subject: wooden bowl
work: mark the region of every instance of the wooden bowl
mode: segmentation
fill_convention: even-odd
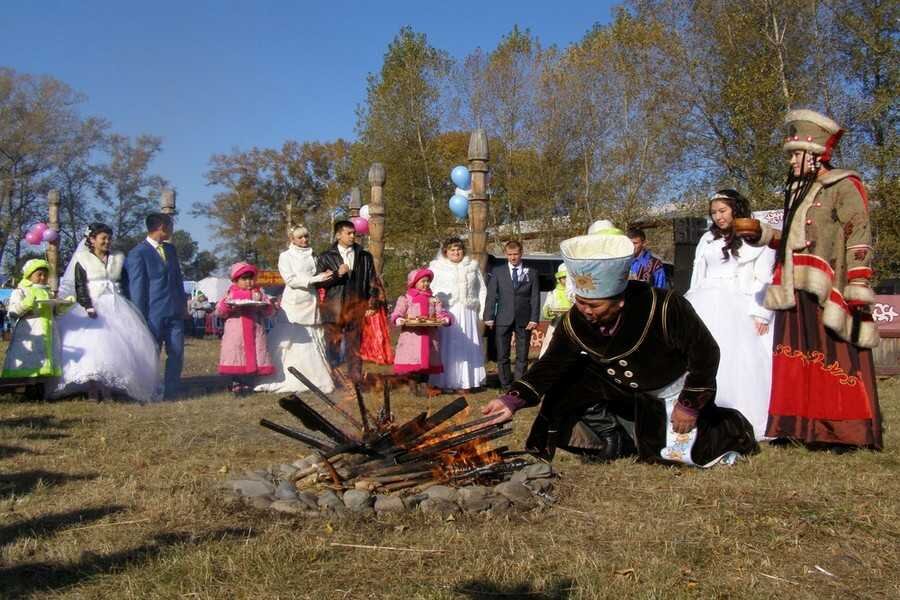
[[[759,220],[751,218],[735,218],[733,224],[734,232],[739,235],[746,234],[757,235],[761,234],[761,225]]]

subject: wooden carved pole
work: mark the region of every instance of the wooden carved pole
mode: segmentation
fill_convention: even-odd
[[[385,213],[383,195],[383,187],[386,180],[385,169],[381,163],[372,163],[368,173],[368,179],[371,186],[371,193],[369,207],[369,250],[373,256],[376,273],[381,276],[383,268],[384,233]]]
[[[349,213],[350,217],[358,217],[360,212],[361,204],[361,196],[360,191],[358,187],[355,186],[351,188],[351,193],[349,207]]]
[[[482,272],[487,268],[487,238],[486,229],[488,209],[488,199],[486,187],[486,176],[488,171],[489,153],[487,136],[484,129],[479,128],[472,132],[469,142],[468,152],[469,170],[471,174],[471,190],[469,198],[469,217],[471,256],[479,262]]]
[[[174,219],[174,215],[177,214],[176,205],[176,195],[174,190],[168,189],[163,189],[160,200],[160,209],[161,213],[171,215]]]
[[[58,235],[54,242],[48,242],[46,252],[47,260],[50,265],[49,284],[51,291],[55,294],[58,289],[59,285],[58,262],[59,264],[59,243],[60,239]],[[50,190],[48,194],[48,227],[58,232],[60,227],[59,220],[59,213],[60,199],[58,190]]]

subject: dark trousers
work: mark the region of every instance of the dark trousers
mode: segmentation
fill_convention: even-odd
[[[531,331],[525,329],[525,325],[519,326],[513,323],[508,325],[495,325],[495,337],[497,352],[497,366],[501,387],[506,388],[510,386],[514,380],[519,379],[525,372],[531,335]],[[516,339],[516,360],[514,372],[510,372],[510,362],[511,339],[514,332]]]
[[[165,317],[160,322],[150,322],[150,330],[156,340],[160,350],[165,347],[167,357],[165,366],[164,393],[165,397],[173,397],[178,390],[184,359],[184,320],[179,317]]]
[[[360,355],[361,334],[362,320],[349,320],[343,324],[337,323],[324,323],[324,331],[326,346],[326,357],[331,367],[336,367],[343,363],[346,363],[348,375],[353,382],[360,382],[362,378],[362,361]]]
[[[193,336],[196,338],[203,338],[205,333],[205,317],[193,317],[192,322]]]

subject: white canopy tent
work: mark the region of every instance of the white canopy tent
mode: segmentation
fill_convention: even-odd
[[[201,292],[207,297],[209,301],[215,303],[225,295],[231,283],[229,279],[217,277],[207,277],[197,282],[195,292]]]

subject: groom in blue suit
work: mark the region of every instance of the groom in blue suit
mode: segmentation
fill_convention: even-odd
[[[173,397],[178,389],[184,359],[184,321],[187,309],[182,275],[175,247],[165,242],[172,237],[173,223],[171,216],[159,213],[152,213],[146,217],[147,238],[132,249],[126,258],[123,290],[143,315],[157,343],[158,350],[165,346],[167,358],[165,368],[164,395],[169,398]]]

